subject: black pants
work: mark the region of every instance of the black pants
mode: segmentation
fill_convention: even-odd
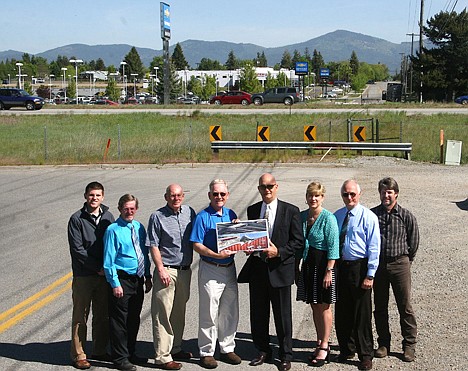
[[[360,287],[367,274],[367,259],[360,259],[355,261],[339,261],[338,294],[338,298],[335,308],[335,322],[336,332],[341,354],[347,355],[357,352],[360,360],[373,359],[372,309],[371,298],[372,290],[365,290]]]
[[[142,308],[144,297],[144,278],[139,278],[135,276],[118,275],[123,291],[123,298],[116,298],[112,293],[112,288],[110,288],[109,301],[110,342],[113,362],[120,363],[124,361],[135,354],[135,347],[140,324],[140,315]]]
[[[278,288],[272,287],[269,278],[267,264],[257,257],[254,261],[256,276],[249,284],[250,308],[250,317],[252,337],[257,350],[271,354],[269,329],[270,317],[270,302],[272,307],[279,348],[279,359],[284,360],[291,361],[293,357],[292,350],[292,315],[291,286],[287,286]]]

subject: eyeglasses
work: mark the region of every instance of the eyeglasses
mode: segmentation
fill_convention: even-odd
[[[356,193],[352,192],[344,192],[343,194],[342,192],[342,197],[347,198],[350,196],[352,197],[350,198],[354,198],[356,195]]]
[[[225,197],[226,195],[226,193],[224,192],[212,192],[211,194],[215,197]]]
[[[277,185],[275,184],[266,184],[268,185],[261,184],[263,185],[259,185],[258,188],[263,191],[267,190],[265,189],[271,190]]]

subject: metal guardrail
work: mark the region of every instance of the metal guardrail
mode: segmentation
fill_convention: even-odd
[[[215,154],[222,149],[279,149],[302,150],[343,150],[372,151],[380,151],[405,152],[405,159],[410,159],[410,154],[412,150],[412,143],[377,143],[355,142],[272,142],[245,141],[213,141],[211,144],[211,148]]]

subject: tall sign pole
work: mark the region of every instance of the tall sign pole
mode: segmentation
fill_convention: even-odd
[[[170,5],[162,2],[160,4],[161,28],[161,36],[163,43],[163,73],[164,95],[163,103],[166,105],[170,104],[170,73],[169,50],[169,42],[171,34],[170,21]]]

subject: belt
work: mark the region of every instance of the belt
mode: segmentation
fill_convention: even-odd
[[[204,262],[209,264],[212,265],[219,267],[229,267],[233,265],[234,264],[234,260],[228,263],[224,264],[217,263],[210,261],[202,259]]]
[[[164,267],[178,270],[187,270],[191,267],[189,265],[185,266],[181,266],[169,265],[164,265]]]
[[[122,270],[117,270],[117,274],[119,278],[126,279],[128,279],[141,278],[136,275],[137,274],[133,275],[129,274],[126,272]]]
[[[342,265],[348,266],[357,265],[363,263],[365,261],[367,261],[367,258],[360,258],[362,259],[350,260],[343,260],[339,263]]]
[[[387,263],[391,263],[396,261],[402,258],[408,256],[406,255],[401,255],[393,257],[387,256],[384,257],[384,261]]]

